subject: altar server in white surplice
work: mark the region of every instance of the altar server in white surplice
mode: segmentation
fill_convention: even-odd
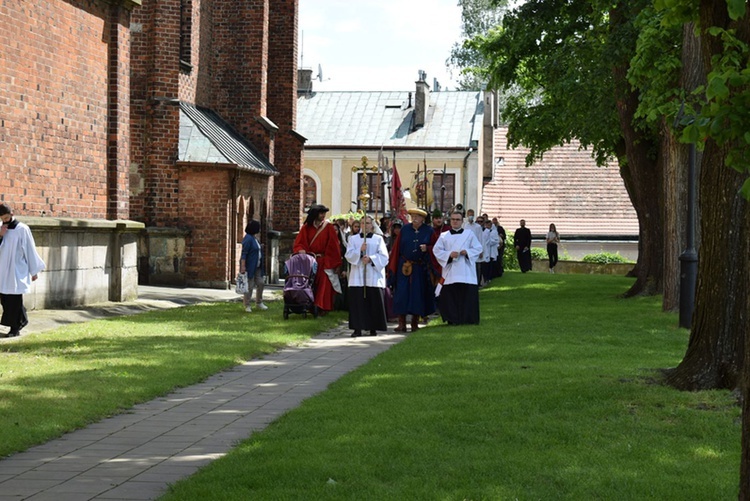
[[[351,337],[359,337],[365,331],[374,336],[378,330],[387,331],[387,322],[384,295],[386,284],[386,270],[389,260],[389,255],[384,241],[381,235],[374,232],[371,216],[366,216],[362,232],[349,237],[345,258],[351,265],[348,284],[349,320],[349,328],[353,329]]]
[[[0,203],[0,218],[2,225],[0,229],[0,302],[3,310],[0,324],[10,327],[8,333],[0,334],[0,338],[20,336],[20,330],[28,324],[28,317],[23,302],[23,294],[30,292],[32,282],[36,280],[39,273],[45,269],[45,264],[37,252],[32,234],[29,227],[16,219],[10,206],[5,203]]]
[[[455,212],[450,215],[451,230],[441,234],[433,249],[433,253],[442,267],[442,276],[435,292],[438,297],[439,310],[444,321],[450,324],[479,324],[479,295],[477,282],[476,263],[483,250],[482,244],[472,231],[462,229],[463,217],[461,213]]]

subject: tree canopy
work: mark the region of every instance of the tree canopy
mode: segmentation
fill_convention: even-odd
[[[457,4],[461,7],[462,17],[462,40],[455,42],[452,48],[450,56],[446,62],[448,67],[460,73],[458,81],[460,90],[480,90],[486,83],[478,73],[470,71],[470,69],[483,66],[484,62],[480,53],[470,46],[469,41],[476,37],[487,33],[496,26],[500,24],[508,5],[508,0],[459,0]]]

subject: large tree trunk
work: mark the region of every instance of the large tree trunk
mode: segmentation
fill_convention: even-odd
[[[745,354],[741,385],[743,398],[742,419],[742,444],[740,486],[739,500],[750,500],[750,334],[748,325],[748,312],[750,312],[750,271],[750,225],[750,210],[745,203],[744,225],[741,229],[740,244],[744,246],[744,274],[740,274],[740,279],[744,284],[744,306],[741,302],[743,298],[739,296],[737,306],[739,322],[745,322],[741,324],[745,331],[739,334],[745,338]]]
[[[625,159],[620,161],[620,172],[639,221],[638,261],[633,273],[637,280],[625,294],[625,298],[641,294],[657,294],[663,291],[663,267],[662,259],[664,252],[662,207],[663,207],[662,173],[663,164],[659,158],[654,159],[650,154],[659,148],[654,147],[650,137],[645,136],[633,126],[633,117],[637,107],[638,96],[629,90],[622,93],[617,105],[624,142]],[[614,71],[616,81],[622,83],[618,88],[625,89],[625,68],[617,67]]]
[[[638,96],[633,90],[627,79],[628,61],[622,61],[613,65],[613,78],[615,97],[622,138],[622,146],[617,148],[618,152],[624,151],[624,156],[619,156],[620,172],[639,221],[638,262],[631,273],[637,280],[625,294],[625,298],[641,294],[657,294],[663,292],[663,264],[662,259],[664,254],[663,225],[663,164],[659,150],[659,144],[654,142],[654,137],[636,128],[633,119],[639,103]],[[621,26],[627,24],[627,7],[620,5],[610,11],[610,23],[613,33]]]
[[[738,387],[743,364],[745,335],[747,330],[747,302],[748,288],[747,275],[749,242],[747,232],[742,230],[748,219],[748,203],[738,193],[745,176],[724,165],[725,151],[710,141],[704,151],[700,180],[701,229],[702,239],[699,254],[696,300],[691,333],[686,353],[681,363],[667,374],[667,382],[680,390],[723,389],[733,389]]]
[[[677,388],[691,390],[723,388],[734,389],[740,385],[748,330],[748,310],[750,282],[747,278],[750,265],[750,206],[740,195],[739,190],[745,176],[725,165],[726,149],[709,140],[706,144],[701,164],[699,205],[701,209],[701,245],[699,251],[698,276],[695,307],[690,338],[685,356],[681,363],[667,375],[667,381]],[[710,26],[730,27],[726,4],[702,0],[700,25],[703,30]],[[724,51],[720,38],[711,36],[704,31],[701,40],[701,54],[706,73],[711,70],[711,57]],[[741,24],[732,23],[747,43],[750,24],[745,17]]]

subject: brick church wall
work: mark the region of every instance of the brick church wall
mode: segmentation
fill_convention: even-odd
[[[108,146],[109,121],[108,113],[113,105],[108,86],[110,58],[114,56],[117,67],[113,70],[123,76],[127,71],[127,11],[117,14],[119,7],[97,0],[40,2],[5,2],[0,20],[0,75],[3,97],[0,101],[0,157],[4,166],[0,171],[0,198],[13,204],[19,214],[103,219],[108,217]],[[127,204],[120,196],[127,180],[117,175],[127,161],[113,151],[112,157],[115,209],[111,215],[115,217],[127,217]],[[120,127],[113,130],[120,135],[113,139],[117,146],[128,139]],[[128,108],[119,108],[119,113],[126,113]],[[117,97],[123,95],[115,89]]]
[[[227,240],[227,229],[231,221],[229,189],[232,171],[210,167],[186,167],[181,170],[179,186],[182,201],[180,209],[181,217],[187,227],[192,230],[186,246],[186,266],[185,273],[188,283],[211,287],[226,287],[228,283],[225,278],[229,276],[228,263],[230,249]]]
[[[275,180],[273,207],[273,229],[287,233],[299,231],[302,208],[302,178],[301,173],[303,158],[302,152],[303,146],[302,140],[293,132],[296,128],[297,98],[297,64],[298,46],[297,42],[298,22],[298,0],[276,0],[272,5],[269,22],[272,39],[269,49],[269,72],[268,111],[269,118],[275,122],[279,129],[276,135],[274,165],[283,174]]]
[[[131,102],[131,144],[130,191],[131,218],[143,222],[148,226],[180,226],[178,210],[179,200],[179,173],[175,165],[178,151],[179,125],[179,108],[176,103],[179,93],[180,0],[144,0],[141,8],[132,15]]]
[[[109,88],[108,152],[107,156],[108,206],[107,215],[110,220],[129,219],[129,214],[130,119],[130,11],[121,7],[114,7],[110,13]]]
[[[136,8],[140,0],[51,0],[4,2],[0,11],[0,157],[0,200],[10,203],[19,219],[31,226],[37,246],[47,265],[29,294],[28,308],[37,308],[82,305],[94,302],[132,300],[137,294],[135,242],[142,225],[129,220],[128,171],[129,162],[130,25],[131,9]]]
[[[261,220],[261,206],[265,214],[274,214],[262,221],[264,231],[273,229],[278,222],[284,227],[298,229],[299,217],[301,142],[292,132],[296,118],[296,60],[297,0],[143,0],[143,6],[133,18],[132,65],[130,200],[131,217],[148,225],[149,241],[141,247],[143,253],[165,252],[161,255],[142,256],[142,266],[175,284],[182,276],[185,284],[221,288],[234,278],[238,259],[237,244],[247,213],[237,212],[252,198],[257,210],[254,217]],[[283,181],[282,212],[277,216],[274,205],[274,178],[216,166],[177,165],[179,140],[179,107],[175,105],[177,100],[212,109],[242,134],[274,165],[279,154],[281,177],[292,176],[292,181]],[[278,125],[276,133],[260,123],[264,117]],[[173,255],[183,248],[185,255]],[[282,34],[272,30],[291,30]],[[201,209],[208,213],[195,216]]]
[[[273,151],[270,134],[255,118],[267,116],[267,99],[269,62],[268,58],[269,42],[269,0],[215,0],[213,12],[214,19],[213,40],[215,57],[211,60],[212,86],[211,107],[254,144],[256,148],[273,162]]]

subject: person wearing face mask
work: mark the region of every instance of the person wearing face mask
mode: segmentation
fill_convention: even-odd
[[[472,209],[468,209],[466,212],[466,220],[462,223],[462,228],[466,230],[472,231],[477,239],[481,243],[482,239],[483,225],[478,221],[484,221],[480,218],[475,223],[475,211]],[[475,263],[476,265],[477,285],[481,279],[480,262],[484,256],[480,256],[480,260]]]
[[[7,334],[0,334],[3,338],[20,336],[20,330],[28,324],[28,319],[22,296],[30,291],[31,283],[37,279],[39,273],[45,269],[46,265],[37,252],[32,234],[29,227],[16,219],[10,206],[3,202],[0,206],[0,218],[2,222],[0,229],[0,301],[3,311],[0,323],[11,328]]]
[[[349,301],[349,326],[353,331],[350,337],[360,337],[364,331],[373,336],[377,335],[377,331],[387,331],[387,323],[385,301],[386,273],[389,257],[384,240],[376,231],[371,217],[367,215],[364,219],[364,230],[360,233],[351,235],[348,242],[345,258],[350,264],[348,297]]]
[[[495,277],[494,272],[496,268],[495,264],[498,256],[498,247],[500,240],[499,236],[492,223],[489,219],[485,219],[483,224],[485,228],[482,234],[482,238],[481,242],[483,247],[482,256],[480,267],[481,274],[480,285],[485,285]]]
[[[471,230],[474,234],[476,236],[477,240],[481,242],[483,227],[475,221],[475,211],[472,209],[468,209],[466,212],[466,219],[463,223],[462,228],[465,229]]]

